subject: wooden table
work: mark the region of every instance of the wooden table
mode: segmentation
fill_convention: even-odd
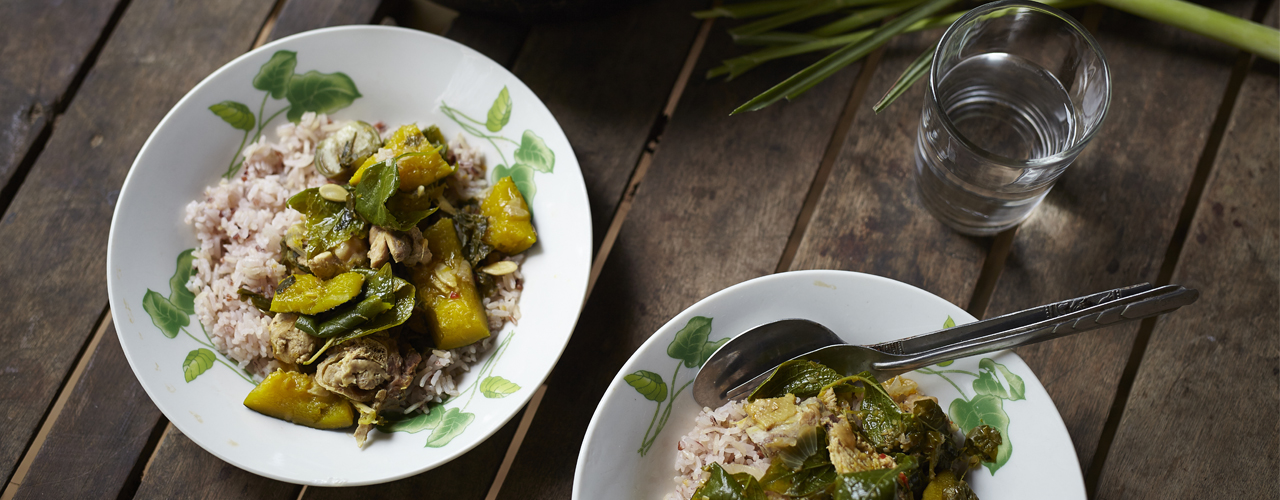
[[[885,276],[926,289],[982,317],[1137,282],[1178,283],[1202,290],[1201,302],[1170,317],[1063,339],[1018,350],[1051,394],[1071,434],[1090,495],[1099,498],[1277,498],[1280,457],[1280,355],[1280,134],[1277,67],[1211,41],[1099,6],[1072,11],[1098,36],[1113,69],[1114,100],[1103,130],[1026,224],[993,238],[962,237],[927,215],[912,192],[911,154],[922,95],[919,85],[881,116],[870,105],[939,32],[905,35],[791,103],[732,118],[728,111],[814,59],[773,63],[730,83],[701,78],[718,61],[741,52],[724,33],[727,21],[699,21],[687,15],[707,1],[662,0],[593,20],[524,25],[463,15],[445,33],[506,65],[538,94],[561,123],[581,164],[590,197],[597,251],[590,294],[573,338],[540,397],[483,445],[443,467],[394,483],[353,489],[307,488],[259,477],[217,460],[173,428],[142,391],[121,352],[106,299],[105,250],[112,210],[128,168],[151,130],[182,95],[219,66],[263,42],[316,27],[374,22],[406,15],[403,4],[365,0],[173,2],[162,0],[20,0],[0,3],[0,308],[0,412],[0,468],[8,482],[2,498],[110,498],[568,498],[584,430],[609,380],[636,348],[667,319],[716,290],[762,275],[798,269],[843,269]],[[1212,7],[1277,25],[1276,5],[1271,0],[1221,0]]]

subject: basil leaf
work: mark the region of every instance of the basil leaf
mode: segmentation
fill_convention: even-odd
[[[463,212],[458,212],[453,218],[461,245],[464,257],[474,270],[492,251],[493,247],[483,242],[483,237],[489,226],[489,218],[482,215]]]
[[[1008,437],[1009,418],[1003,409],[1001,398],[991,395],[978,395],[968,401],[957,399],[952,401],[949,412],[956,424],[966,433],[981,425],[987,425],[998,431],[1002,438],[995,461],[982,463],[993,474],[1008,461],[1012,451],[1011,441]]]
[[[207,108],[227,123],[239,130],[249,131],[253,129],[256,122],[256,118],[248,106],[238,102],[227,100],[210,106]]]
[[[898,498],[897,492],[899,488],[908,488],[907,476],[914,472],[917,466],[916,460],[908,455],[899,454],[894,457],[897,464],[895,468],[873,470],[847,474],[841,474],[835,482],[832,494],[833,500],[894,500]]]
[[[398,172],[395,162],[401,158],[412,155],[424,155],[430,153],[405,153],[389,161],[380,162],[369,167],[362,176],[360,184],[355,187],[352,193],[356,213],[373,225],[401,231],[409,230],[424,218],[435,212],[435,207],[423,210],[403,202],[396,202],[391,205],[406,210],[400,213],[393,213],[388,207],[387,202],[396,194],[400,184]]]
[[[805,444],[798,441],[797,446],[783,449],[791,454],[791,458],[786,460],[775,459],[759,482],[763,488],[780,494],[801,497],[811,495],[826,490],[837,479],[837,474],[831,462],[827,447],[822,445],[827,440],[825,431],[819,426],[803,435],[800,441],[812,441],[818,445]],[[811,449],[797,468],[788,467],[787,463],[793,463],[798,456],[805,454],[807,449]]]
[[[864,432],[869,441],[883,454],[898,444],[898,439],[906,430],[903,412],[874,377],[868,371],[857,375],[843,378],[829,384],[839,397],[843,394],[853,394],[862,401],[860,413]]]
[[[441,158],[447,158],[448,148],[448,144],[439,127],[433,124],[426,129],[422,131],[425,138],[434,146],[440,148],[439,152],[438,152]]]
[[[320,323],[314,336],[321,338],[329,338],[352,330],[393,307],[393,303],[385,301],[381,296],[371,296],[357,303],[344,306],[334,310],[331,317]]]
[[[263,295],[252,291],[246,288],[242,287],[237,290],[237,294],[242,301],[246,301],[262,312],[269,315],[273,315],[276,313],[270,312],[271,300]]]
[[[287,202],[288,206],[306,215],[307,243],[304,256],[309,259],[332,248],[358,234],[366,230],[366,223],[344,204],[326,200],[319,193],[319,188],[309,188],[294,195]]]
[[[823,387],[841,379],[840,374],[821,364],[806,360],[799,359],[785,362],[778,366],[770,377],[752,392],[748,398],[749,402],[756,399],[777,397],[790,393],[802,399],[817,396]]]
[[[415,293],[415,287],[405,280],[391,274],[391,266],[388,262],[376,273],[367,269],[356,269],[352,271],[360,272],[366,276],[365,291],[356,299],[361,302],[371,299],[376,299],[395,304],[390,308],[368,321],[358,324],[344,333],[331,337],[304,365],[313,363],[329,348],[355,338],[361,337],[403,324],[413,313]],[[319,328],[314,336],[320,334]]]
[[[297,122],[305,112],[328,113],[347,107],[357,98],[362,97],[351,78],[340,72],[325,74],[313,70],[301,75],[293,75],[288,82],[286,96],[291,105],[286,117],[292,122]]]
[[[740,479],[738,475],[730,475],[723,469],[719,463],[712,462],[703,469],[710,474],[708,478],[693,494],[692,498],[700,500],[765,500],[765,493],[759,482],[749,474],[741,473],[744,477]]]
[[[260,67],[259,73],[254,77],[252,84],[254,88],[269,92],[273,99],[281,99],[287,91],[296,66],[296,52],[282,50],[274,53],[270,59]]]

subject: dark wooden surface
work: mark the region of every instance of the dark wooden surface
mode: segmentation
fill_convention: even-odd
[[[705,70],[740,52],[723,31],[735,21],[705,24],[687,15],[705,0],[657,0],[596,19],[529,24],[462,15],[445,34],[510,68],[545,102],[565,131],[583,169],[592,211],[599,275],[569,346],[547,382],[546,405],[520,414],[481,446],[436,470],[383,485],[352,489],[304,488],[259,477],[219,461],[171,427],[136,383],[110,322],[137,319],[106,313],[104,251],[111,212],[129,163],[162,115],[201,78],[257,44],[318,27],[379,22],[382,15],[408,18],[409,2],[367,0],[183,3],[131,0],[62,5],[25,0],[0,4],[0,210],[0,341],[9,346],[0,380],[6,426],[0,433],[0,466],[9,482],[3,498],[404,498],[569,498],[576,456],[588,421],[607,383],[639,344],[670,317],[712,292],[747,279],[793,269],[845,269],[881,275],[922,287],[981,317],[1139,281],[1183,283],[1205,293],[1199,304],[1168,318],[1051,342],[1019,351],[1047,388],[1070,431],[1090,493],[1097,498],[1280,498],[1280,424],[1273,412],[1280,404],[1280,112],[1276,64],[1245,59],[1229,47],[1101,7],[1072,11],[1097,35],[1113,69],[1113,101],[1104,129],[1027,223],[995,239],[955,234],[924,212],[912,189],[912,157],[922,89],[918,86],[879,116],[869,108],[938,32],[904,35],[800,98],[753,114],[726,116],[736,106],[814,59],[769,63],[731,82],[701,78]],[[1275,10],[1271,0],[1225,0],[1212,6],[1242,17]]]

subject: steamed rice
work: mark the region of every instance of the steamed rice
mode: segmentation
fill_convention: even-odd
[[[675,465],[675,492],[665,495],[664,500],[689,500],[710,474],[702,469],[713,462],[726,466],[737,465],[757,469],[762,472],[770,467],[770,459],[762,455],[743,429],[733,424],[746,417],[742,401],[731,401],[716,409],[703,408],[696,418],[694,428],[678,441]]]
[[[321,114],[305,113],[297,124],[287,123],[276,128],[277,141],[271,143],[264,137],[243,149],[244,163],[238,176],[205,189],[204,198],[187,204],[185,222],[194,226],[199,244],[194,253],[196,272],[186,286],[196,295],[195,306],[197,317],[216,348],[241,367],[261,378],[282,366],[273,358],[268,328],[271,318],[236,295],[241,287],[270,296],[287,273],[281,254],[281,243],[289,227],[304,220],[302,214],[286,206],[289,197],[302,190],[328,183],[312,166],[315,144],[345,125]],[[483,300],[493,335],[478,343],[446,351],[436,349],[424,354],[410,388],[408,412],[458,394],[457,379],[493,346],[496,333],[508,320],[516,324],[521,316],[517,303],[524,283],[520,270],[497,278],[494,292]],[[459,169],[455,176],[456,200],[484,197],[487,187],[482,153],[470,147],[460,135],[450,143],[450,152]],[[524,256],[507,257],[520,265]]]

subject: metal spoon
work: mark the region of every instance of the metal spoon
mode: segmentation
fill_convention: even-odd
[[[947,361],[1040,342],[1076,333],[1171,312],[1198,299],[1199,291],[1175,285],[1157,287],[1144,283],[1037,307],[961,326],[879,344],[863,346],[849,345],[825,326],[805,319],[785,319],[751,329],[720,347],[702,367],[693,384],[693,396],[700,405],[716,408],[730,401],[744,398],[769,377],[776,366],[788,360],[802,358],[818,362],[848,376],[869,370],[880,381],[915,369]]]

